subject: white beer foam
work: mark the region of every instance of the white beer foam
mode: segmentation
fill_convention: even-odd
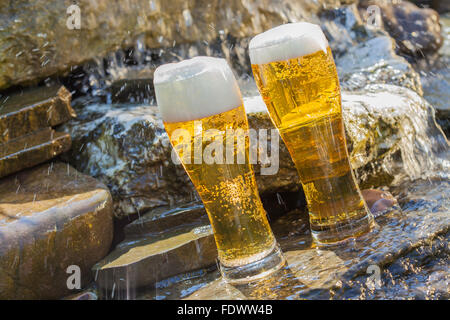
[[[154,75],[154,82],[156,98],[162,117],[165,122],[176,122],[200,119],[227,111],[242,105],[242,99],[239,87],[232,71],[224,59],[208,57],[196,57],[191,59],[182,61],[178,63],[172,63],[163,65],[157,68]]]
[[[264,64],[272,62],[286,60],[314,53],[321,50],[325,52],[328,46],[328,42],[319,25],[303,22],[299,23],[290,23],[278,26],[256,36],[250,41],[249,48],[250,59],[252,64]]]

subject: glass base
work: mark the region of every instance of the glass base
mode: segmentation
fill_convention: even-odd
[[[286,261],[277,243],[274,248],[262,259],[240,266],[227,266],[219,262],[220,271],[224,280],[231,284],[242,284],[254,281],[265,277],[280,269],[286,265]]]
[[[356,238],[361,236],[372,231],[375,226],[374,218],[371,213],[367,212],[367,214],[360,218],[352,219],[345,221],[341,221],[333,225],[323,226],[315,226],[311,225],[311,231],[313,239],[317,247],[334,246],[347,241],[349,239]]]

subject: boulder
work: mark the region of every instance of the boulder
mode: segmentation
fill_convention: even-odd
[[[0,299],[57,299],[75,292],[68,287],[68,283],[74,284],[69,278],[74,272],[69,266],[78,266],[80,271],[80,283],[82,287],[92,281],[91,267],[108,253],[113,236],[112,203],[109,191],[102,183],[77,171],[69,165],[61,162],[55,162],[33,168],[0,180]]]
[[[379,7],[385,28],[395,40],[400,49],[403,53],[415,56],[422,57],[426,54],[438,51],[443,43],[443,38],[441,34],[441,28],[439,22],[439,15],[435,10],[427,8],[420,8],[408,1],[397,1],[397,3],[382,2],[373,0],[362,0],[359,5],[364,10],[371,5],[375,5]]]

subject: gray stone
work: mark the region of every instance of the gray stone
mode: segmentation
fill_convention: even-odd
[[[67,164],[59,162],[49,163],[0,180],[0,299],[58,299],[73,293],[67,286],[68,279],[75,271],[67,268],[74,265],[80,268],[81,286],[86,286],[92,279],[90,268],[109,251],[113,236],[112,205],[110,193],[102,183],[77,171]]]

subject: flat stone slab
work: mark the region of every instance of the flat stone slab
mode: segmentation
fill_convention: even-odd
[[[207,267],[216,264],[217,251],[212,230],[207,218],[199,208],[194,207],[192,215],[186,212],[183,214],[188,218],[183,225],[170,225],[171,229],[164,230],[165,223],[162,217],[162,223],[155,227],[145,220],[140,227],[137,221],[127,230],[127,238],[122,242],[105,258],[93,267],[93,271],[98,288],[103,299],[133,299],[137,289],[148,286],[153,287],[157,282],[175,275]],[[158,224],[159,221],[153,223]]]
[[[67,281],[71,273],[67,273],[68,266],[76,266],[80,267],[81,287],[85,286],[92,280],[91,267],[108,253],[113,237],[112,202],[109,191],[102,183],[77,171],[67,164],[59,162],[49,163],[0,180],[0,299],[58,299],[76,292],[67,288]]]
[[[55,86],[51,87],[43,87],[35,88],[16,93],[2,98],[0,105],[0,145],[14,139],[44,128],[56,126],[65,122],[76,116],[75,112],[71,106],[71,93],[63,86]]]
[[[71,138],[69,134],[62,132],[56,132],[50,128],[46,128],[33,133],[10,141],[4,144],[0,144],[0,178],[34,166],[51,159],[60,154],[69,150],[71,146]]]
[[[125,233],[126,237],[131,237],[142,236],[150,233],[163,232],[184,225],[195,224],[202,220],[206,221],[207,217],[207,213],[202,203],[194,203],[170,209],[164,207],[151,210],[140,218],[125,226]]]

